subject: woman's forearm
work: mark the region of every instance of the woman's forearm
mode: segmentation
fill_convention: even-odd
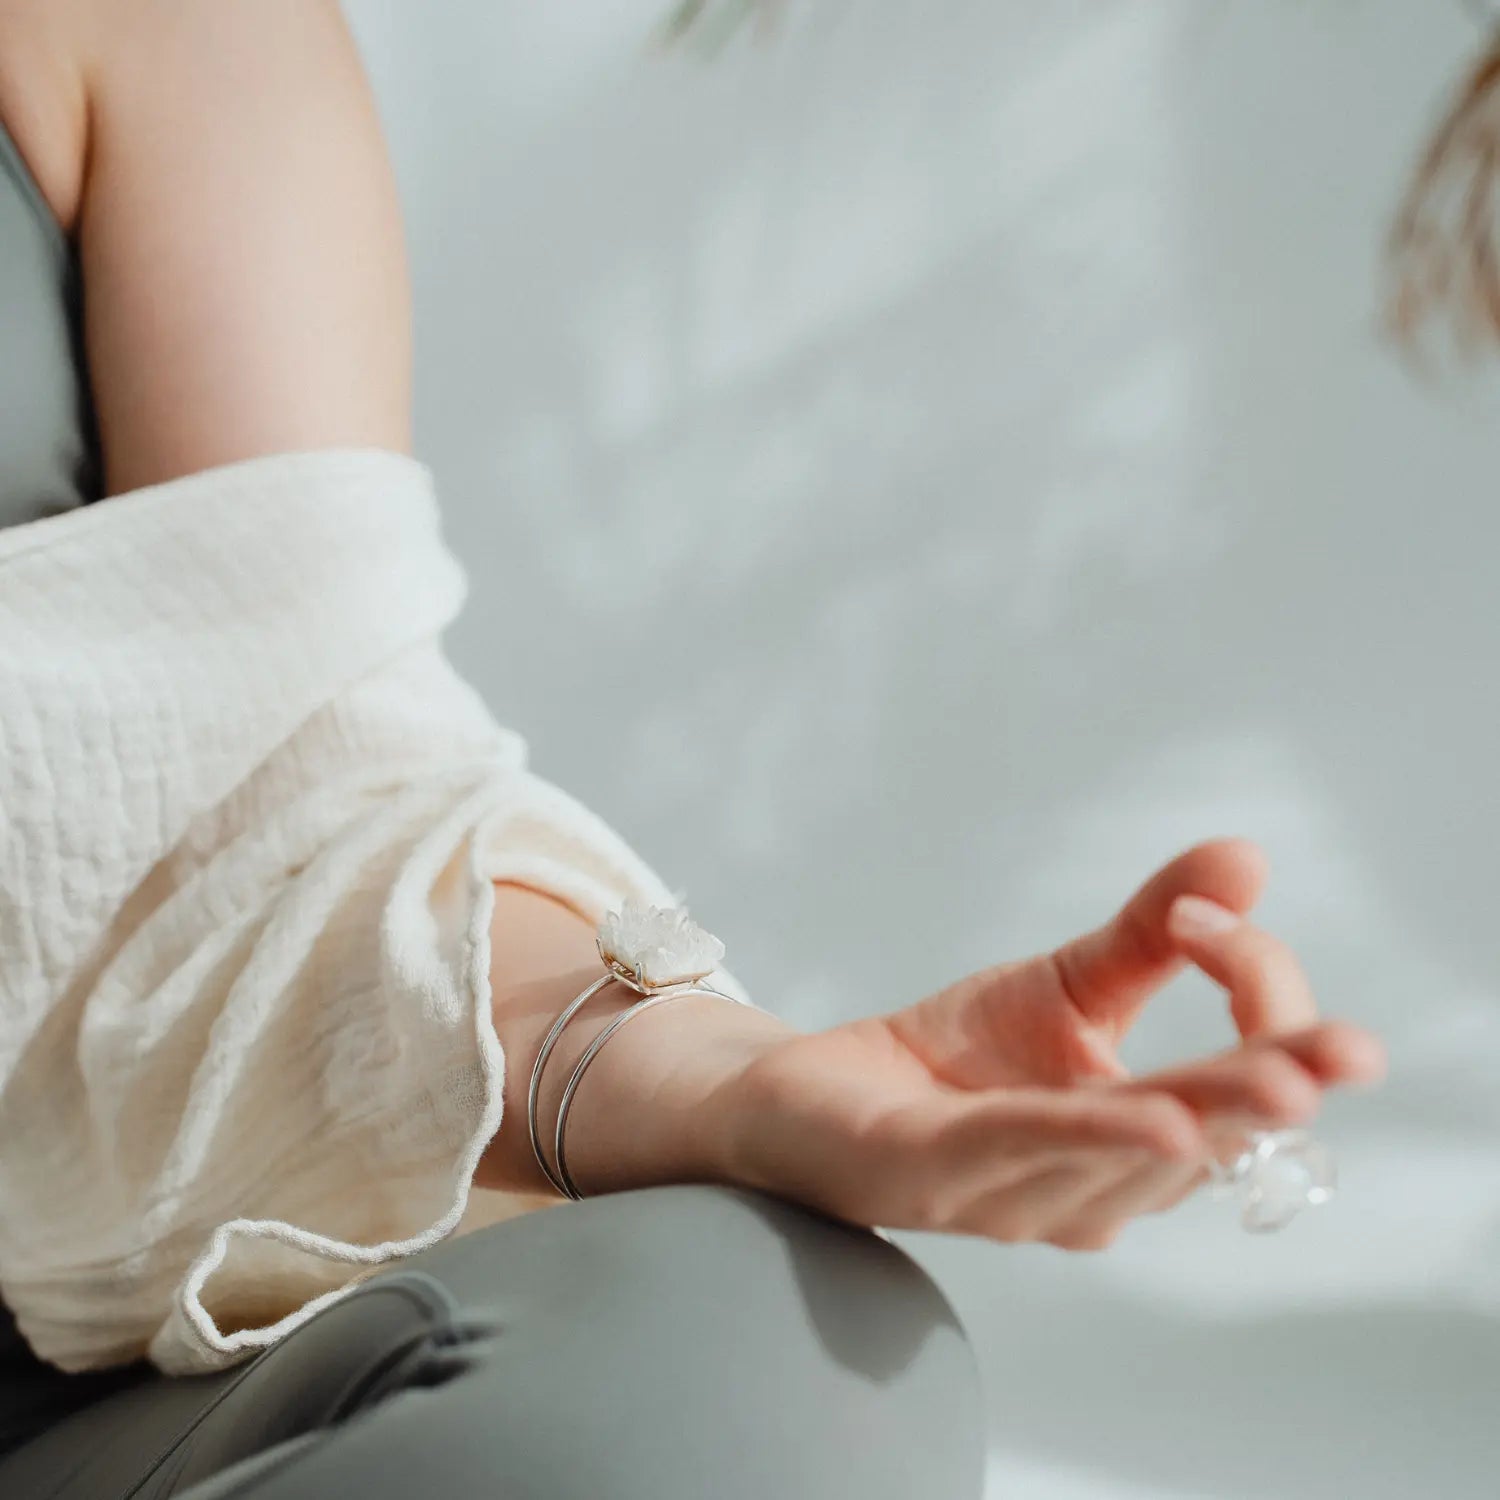
[[[754,1008],[699,996],[661,1006],[618,1030],[584,1077],[568,1122],[568,1161],[583,1196],[661,1183],[707,1181],[771,1192],[856,1225],[965,1234],[1084,1250],[1104,1249],[1133,1218],[1171,1208],[1209,1179],[1220,1136],[1309,1125],[1327,1088],[1382,1078],[1385,1052],[1377,1037],[1345,1022],[1321,1021],[1305,975],[1287,946],[1245,919],[1264,879],[1264,858],[1247,839],[1218,839],[1193,847],[1159,870],[1107,921],[1059,948],[980,970],[906,1007],[805,1034]],[[531,1155],[525,1108],[532,1064],[555,1016],[602,971],[590,924],[548,897],[500,886],[493,924],[494,1019],[507,1053],[504,1119],[475,1183],[533,1195],[552,1191]],[[1173,977],[1186,957],[1225,986],[1241,1040],[1229,1050],[1138,1077],[1125,1070],[1114,1050],[1152,990]],[[544,1079],[541,1122],[549,1131],[570,1071],[599,1030],[637,997],[613,982],[570,1025]]]
[[[721,1109],[721,1086],[758,1053],[793,1030],[767,1013],[707,996],[690,996],[655,1008],[620,1029],[593,1059],[570,1108],[566,1141],[570,1173],[584,1195],[667,1182],[732,1180],[729,1121]],[[603,972],[591,924],[559,901],[518,884],[498,883],[491,932],[492,1015],[505,1058],[503,1121],[474,1175],[476,1187],[507,1192],[550,1195],[554,1192],[535,1161],[527,1126],[527,1100],[533,1064],[557,1014]],[[560,1097],[581,1053],[611,1018],[642,998],[625,985],[611,981],[566,1026],[544,1069],[538,1114],[548,1161]]]

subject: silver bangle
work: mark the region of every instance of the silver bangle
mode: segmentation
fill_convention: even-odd
[[[735,998],[703,984],[724,954],[724,944],[693,922],[683,907],[659,908],[628,899],[619,910],[607,914],[599,925],[596,943],[606,970],[558,1015],[544,1040],[533,1066],[528,1094],[528,1125],[532,1148],[541,1171],[557,1191],[576,1201],[582,1197],[567,1177],[561,1153],[566,1112],[583,1071],[615,1029],[646,1004],[635,1005],[618,1016],[592,1042],[569,1080],[559,1111],[555,1141],[557,1171],[548,1163],[542,1149],[537,1115],[542,1071],[565,1027],[589,999],[613,979],[656,1001],[695,993],[709,993],[738,1004]]]
[[[712,996],[738,1004],[732,997],[705,985],[683,985],[664,993],[654,993],[633,1005],[617,1016],[595,1037],[578,1062],[566,1086],[559,1105],[554,1142],[554,1153],[561,1190],[574,1201],[581,1201],[584,1195],[578,1190],[566,1165],[564,1143],[565,1126],[574,1095],[585,1071],[595,1056],[618,1029],[635,1016],[658,1005],[699,994]]]
[[[556,1019],[541,1046],[532,1070],[528,1098],[528,1122],[531,1144],[541,1170],[555,1189],[566,1195],[564,1184],[546,1161],[542,1151],[537,1116],[540,1082],[543,1069],[568,1021],[599,991],[616,976],[608,971],[592,983],[564,1009]]]

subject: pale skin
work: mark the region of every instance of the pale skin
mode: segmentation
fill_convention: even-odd
[[[658,1008],[621,1029],[592,1065],[569,1118],[569,1167],[585,1195],[673,1181],[729,1182],[791,1198],[851,1222],[1101,1250],[1135,1219],[1173,1207],[1201,1185],[1219,1133],[1311,1122],[1329,1089],[1376,1084],[1386,1069],[1382,1042],[1362,1026],[1321,1018],[1305,972],[1288,946],[1247,918],[1269,878],[1265,854],[1247,839],[1200,842],[1149,877],[1110,916],[1064,946],[961,979],[902,1009],[806,1034],[770,1014],[699,997]],[[0,0],[0,111],[62,227],[78,244],[85,281],[85,332],[110,495],[238,459],[293,449],[359,445],[411,452],[411,303],[399,202],[373,99],[347,27],[333,0]],[[542,892],[500,884],[492,929],[493,1019],[507,1059],[503,1121],[474,1178],[477,1187],[551,1195],[531,1152],[524,1109],[532,1061],[552,1017],[600,971],[590,922]],[[1236,1038],[1216,1054],[1133,1078],[1116,1049],[1145,1003],[1188,964],[1223,987]],[[636,997],[613,983],[569,1027],[547,1073],[541,1112],[549,1120],[573,1062],[607,1018]],[[1218,929],[1175,924],[1178,898],[1198,896]]]

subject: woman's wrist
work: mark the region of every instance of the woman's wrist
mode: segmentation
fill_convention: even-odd
[[[570,1106],[566,1138],[569,1171],[583,1195],[677,1181],[734,1181],[735,1144],[741,1129],[733,1083],[760,1055],[795,1032],[784,1021],[752,1007],[701,995],[688,995],[643,1013],[618,1029],[591,1062]],[[526,1109],[532,1071],[542,1041],[559,1013],[602,973],[593,926],[569,907],[528,887],[498,882],[491,934],[492,1016],[506,1058],[502,1123],[475,1172],[475,1186],[512,1193],[552,1195],[531,1146]],[[553,1166],[553,1133],[563,1089],[583,1051],[611,1019],[642,998],[627,986],[611,981],[565,1027],[543,1069],[537,1118],[544,1150]]]
[[[689,995],[652,1008],[618,1029],[594,1058],[572,1101],[565,1129],[569,1173],[583,1196],[673,1182],[736,1182],[737,1143],[746,1123],[739,1117],[737,1083],[757,1058],[792,1034],[785,1022],[753,1008],[703,995]],[[550,1151],[557,1104],[576,1057],[606,1023],[603,1018],[591,1025],[548,1092],[554,1101],[544,1116],[546,1150]],[[642,998],[626,989],[626,1007]]]

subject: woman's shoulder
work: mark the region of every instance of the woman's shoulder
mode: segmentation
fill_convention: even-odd
[[[86,167],[88,110],[82,62],[89,0],[0,0],[0,126],[4,127],[65,234],[73,236],[81,207]]]
[[[84,290],[89,373],[101,438],[105,498],[175,476],[262,453],[329,446],[410,448],[410,315],[400,203],[373,90],[339,0],[0,0],[0,114],[13,121],[44,192],[77,245]]]

